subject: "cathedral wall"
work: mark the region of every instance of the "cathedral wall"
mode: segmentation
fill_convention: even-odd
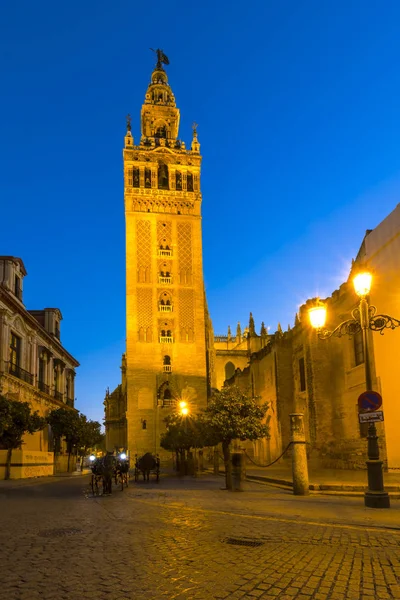
[[[365,240],[365,254],[362,258],[367,260],[373,271],[373,276],[370,299],[371,303],[376,306],[378,314],[388,314],[400,320],[400,203],[394,211],[372,231],[368,234]],[[381,384],[383,403],[388,459],[388,468],[400,469],[399,418],[400,378],[398,374],[398,369],[400,349],[400,328],[392,330],[387,330],[383,336],[376,332],[373,335],[377,375]]]

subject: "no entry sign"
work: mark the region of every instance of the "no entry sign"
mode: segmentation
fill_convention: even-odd
[[[375,411],[382,406],[382,399],[381,395],[377,392],[373,391],[366,391],[360,395],[358,399],[358,403],[359,411]]]

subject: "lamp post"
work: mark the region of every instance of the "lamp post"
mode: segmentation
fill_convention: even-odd
[[[184,427],[185,437],[187,434],[187,418],[189,413],[189,409],[188,405],[186,401],[180,401],[179,404],[179,411],[181,416],[184,421]],[[184,452],[183,469],[183,473],[184,475],[187,470],[187,462],[186,455]]]
[[[367,298],[370,292],[373,275],[365,270],[356,275],[353,280],[354,288],[360,299],[359,306],[352,311],[352,318],[344,321],[331,331],[325,328],[326,314],[326,307],[320,302],[308,311],[312,327],[316,329],[319,338],[324,340],[333,336],[340,337],[347,334],[351,337],[362,331],[365,372],[365,378],[367,391],[372,391],[372,381],[369,352],[369,341],[368,334],[369,330],[378,331],[383,334],[386,329],[394,329],[400,326],[400,321],[386,314],[376,314],[376,306],[370,305]],[[364,503],[366,507],[375,508],[390,508],[389,494],[384,490],[382,463],[379,454],[378,440],[375,422],[370,422],[368,430],[368,457],[367,463],[368,488],[364,496]]]

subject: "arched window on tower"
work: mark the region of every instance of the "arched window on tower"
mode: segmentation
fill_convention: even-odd
[[[176,190],[182,190],[182,175],[178,170],[176,173]]]
[[[187,175],[187,191],[193,192],[193,174],[188,172]]]
[[[145,170],[145,188],[151,188],[151,170],[147,168]]]
[[[163,138],[166,139],[167,137],[167,129],[165,125],[162,126],[157,128],[156,132],[155,133],[155,137],[159,138]]]
[[[140,177],[139,170],[138,168],[134,168],[133,171],[133,187],[139,187],[140,183]]]
[[[170,390],[167,386],[164,391],[163,398],[165,400],[170,400],[172,399],[172,395]]]
[[[166,164],[164,163],[160,163],[158,169],[158,187],[161,189],[169,189],[169,185],[168,168]]]
[[[172,371],[171,358],[169,355],[165,355],[163,358],[163,371],[166,372],[170,372]]]

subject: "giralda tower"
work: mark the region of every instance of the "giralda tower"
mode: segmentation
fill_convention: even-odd
[[[164,419],[166,415],[176,409],[176,403],[184,399],[193,413],[207,405],[207,373],[206,340],[208,323],[203,282],[200,177],[201,157],[195,124],[190,150],[179,138],[180,113],[163,66],[169,61],[161,50],[157,50],[157,63],[151,77],[141,112],[141,143],[134,145],[129,117],[123,153],[124,165],[124,190],[126,233],[126,329],[127,442],[130,453],[159,452],[159,437],[165,429]]]

